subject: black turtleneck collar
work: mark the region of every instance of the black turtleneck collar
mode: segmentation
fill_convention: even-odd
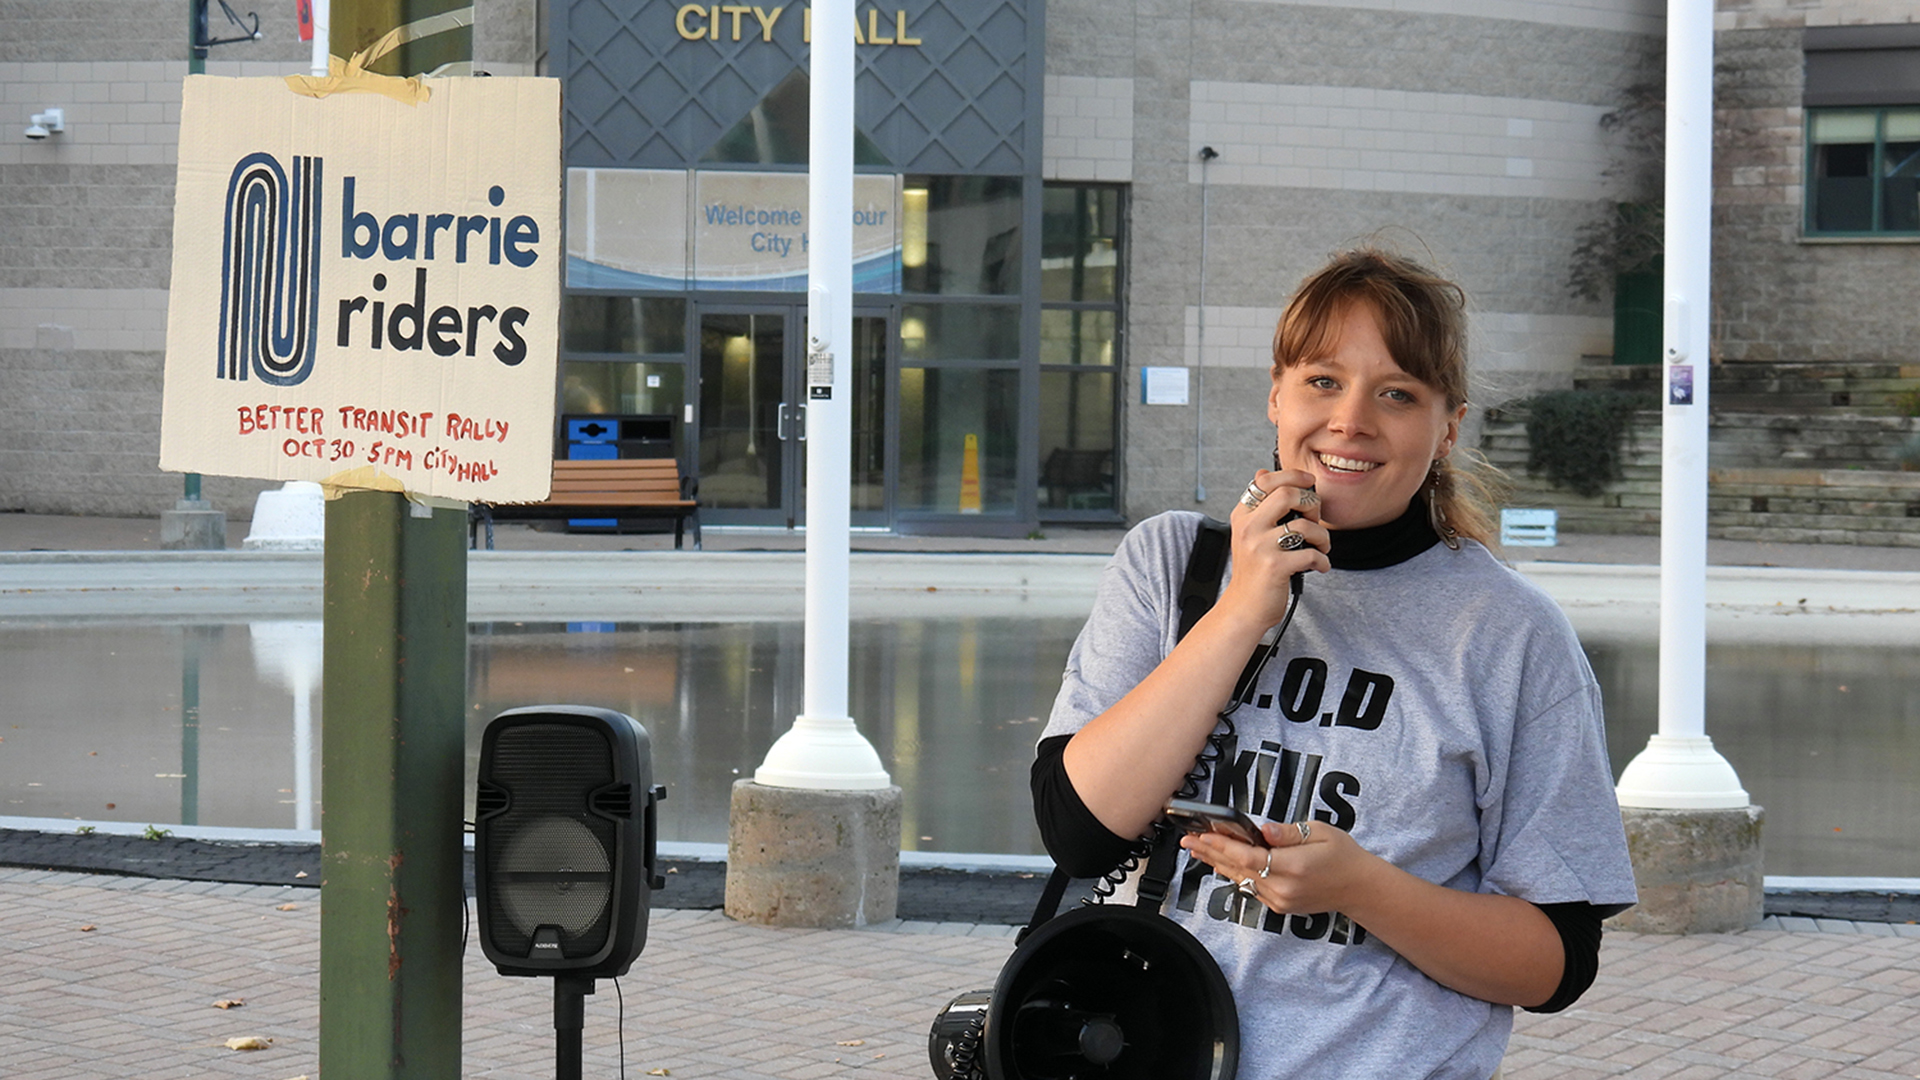
[[[1333,568],[1339,570],[1369,570],[1389,567],[1411,559],[1440,542],[1430,523],[1427,504],[1422,496],[1416,495],[1399,519],[1381,525],[1355,530],[1331,530],[1329,558]]]

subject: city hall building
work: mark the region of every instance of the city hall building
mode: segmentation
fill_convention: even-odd
[[[1053,524],[1129,522],[1170,507],[1223,513],[1271,442],[1263,408],[1273,324],[1293,286],[1337,248],[1378,242],[1432,263],[1468,289],[1479,405],[1567,384],[1582,365],[1645,361],[1646,268],[1592,266],[1594,229],[1658,198],[1656,133],[1665,21],[1659,0],[862,0],[857,9],[855,140],[853,408],[853,524],[897,531],[1024,535]],[[612,0],[476,0],[470,34],[473,70],[562,80],[566,255],[554,447],[558,457],[673,456],[697,483],[704,524],[784,528],[805,524],[808,11],[804,5]],[[0,85],[16,111],[0,150],[0,511],[144,516],[172,507],[182,481],[156,469],[177,117],[188,52],[179,0],[76,0],[0,11]],[[1920,29],[1908,4],[1721,0],[1718,21],[1715,360],[1901,361],[1916,268],[1915,148],[1920,146]],[[266,40],[216,47],[210,74],[289,74],[307,69],[288,4],[260,12]],[[207,476],[206,496],[231,517],[246,518],[261,483]],[[20,132],[47,108],[61,108],[64,129],[30,140]],[[1598,274],[1600,294],[1569,284]]]

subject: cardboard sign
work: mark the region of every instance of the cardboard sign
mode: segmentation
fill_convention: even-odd
[[[415,105],[382,93],[295,94],[284,79],[188,76],[184,87],[159,467],[165,470],[394,489],[457,500],[507,502],[543,500],[550,489],[561,275],[559,83],[537,78],[426,79],[426,98]]]

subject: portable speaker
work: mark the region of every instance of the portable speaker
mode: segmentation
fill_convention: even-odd
[[[650,741],[644,728],[631,717],[607,709],[549,704],[511,710],[494,717],[483,734],[476,791],[475,876],[479,932],[484,953],[503,975],[613,977],[623,974],[644,948],[651,891],[665,883],[656,876],[656,805],[665,793],[652,785]]]

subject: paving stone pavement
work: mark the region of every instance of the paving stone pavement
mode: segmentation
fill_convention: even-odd
[[[17,1080],[317,1077],[319,895],[317,890],[0,869],[0,1075]],[[958,991],[988,987],[1012,946],[1010,926],[915,922],[841,931],[775,929],[738,924],[716,911],[658,910],[651,913],[648,947],[616,991],[604,981],[586,1005],[585,1075],[621,1076],[620,1033],[625,1033],[625,1075],[731,1080],[808,1080],[853,1074],[926,1080],[926,1033],[933,1014]],[[1507,1080],[1754,1077],[1911,1080],[1920,1074],[1920,926],[1770,919],[1768,929],[1685,937],[1609,933],[1596,987],[1562,1015],[1520,1015],[1505,1069]],[[550,981],[499,977],[471,941],[465,958],[463,1077],[540,1079],[553,1073]],[[274,1040],[266,1051],[231,1051],[224,1040],[249,1034]],[[222,1011],[212,1003],[236,998],[246,1004]]]

